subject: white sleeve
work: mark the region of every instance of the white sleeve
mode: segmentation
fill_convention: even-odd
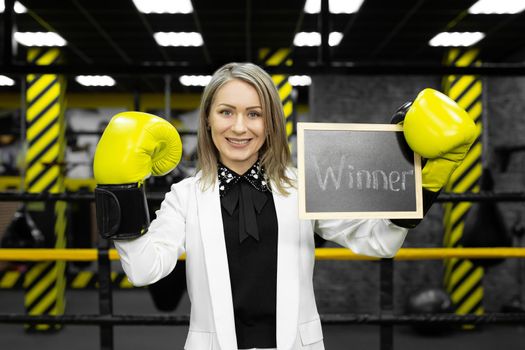
[[[160,209],[156,211],[156,219],[151,222],[147,233],[134,240],[121,240],[113,242],[120,256],[122,266],[128,278],[133,285],[138,286],[143,286],[156,282],[170,273],[174,268],[180,255],[184,253],[185,249],[185,207],[181,202],[181,193],[177,193],[177,185],[173,185],[161,204]]]
[[[314,231],[326,240],[332,241],[344,247],[351,249],[354,253],[359,254],[377,257],[393,257],[402,245],[406,236],[408,230],[393,224],[390,220],[384,219],[356,219],[352,220],[317,220],[315,223]]]

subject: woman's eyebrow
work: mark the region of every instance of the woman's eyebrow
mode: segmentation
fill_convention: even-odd
[[[225,103],[220,103],[216,106],[224,106],[235,109],[237,108],[236,106]],[[254,105],[256,106],[250,106],[245,108],[248,109],[253,109],[257,108],[262,109],[262,107],[258,105]]]
[[[224,103],[220,103],[216,106],[224,106],[229,107],[235,109],[236,109],[236,107],[232,105]]]

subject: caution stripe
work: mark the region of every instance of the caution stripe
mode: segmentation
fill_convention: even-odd
[[[463,162],[454,172],[445,188],[449,192],[457,193],[472,192],[479,192],[479,181],[482,174],[482,144],[481,140],[483,129],[481,117],[482,113],[482,82],[478,76],[468,75],[455,76],[455,75],[445,77],[443,87],[446,93],[468,112],[469,116],[475,121],[478,128],[478,137],[467,154]],[[483,288],[482,283],[484,272],[483,268],[474,264],[470,259],[449,259],[445,261],[444,284],[445,288],[449,293],[457,314],[483,314]],[[463,202],[459,203],[445,203],[444,208],[444,247],[460,247],[464,229],[464,222],[472,206],[471,202]],[[446,58],[446,64],[457,66],[469,66],[480,65],[478,49],[451,49]]]
[[[26,122],[26,139],[27,143],[25,181],[26,191],[32,193],[60,193],[64,191],[64,175],[62,167],[65,150],[65,126],[64,113],[65,107],[63,102],[65,83],[61,77],[51,74],[29,74],[27,78],[26,99],[27,103]],[[64,313],[65,306],[66,272],[66,261],[57,261],[55,262],[41,262],[30,265],[24,277],[25,298],[24,302],[27,314],[32,315],[60,315]],[[56,201],[54,206],[52,214],[53,226],[53,232],[44,232],[49,242],[56,248],[66,248],[67,212],[67,202]],[[28,51],[27,58],[29,63],[36,65],[51,65],[60,61],[60,50],[56,48],[33,48]],[[26,329],[41,331],[61,329],[60,325],[37,324],[39,325],[26,325]]]
[[[4,289],[21,288],[23,285],[23,281],[22,274],[16,271],[2,271],[4,272],[0,272],[0,289]]]
[[[471,152],[469,152],[462,163],[457,169],[459,170],[453,173],[449,180],[449,181],[455,188],[461,182],[462,182],[465,177],[478,166],[481,158],[481,143],[477,143],[472,147]]]
[[[479,122],[480,115],[481,117],[482,108],[482,104],[481,100],[478,99],[470,106],[466,109],[469,114],[477,124],[481,124]],[[481,125],[479,125],[480,131],[481,134]]]
[[[28,108],[42,109],[46,105],[42,101],[46,94],[53,95],[57,95],[60,93],[60,89],[56,84],[58,80],[56,75],[46,74],[32,80],[31,84],[27,90],[26,97],[28,101]]]
[[[286,136],[290,146],[290,139],[294,132],[295,124],[295,110],[293,98],[293,88],[288,79],[288,75],[276,74],[272,75],[272,79],[278,91],[280,99],[281,99],[283,106],[285,121]],[[266,66],[292,66],[291,51],[292,50],[283,48],[273,50],[266,48],[259,50],[259,59]]]
[[[70,287],[76,289],[80,289],[88,287],[86,286],[94,287],[95,280],[91,286],[91,284],[94,274],[90,272],[84,271],[79,273],[71,280]]]
[[[45,277],[42,270],[46,268],[53,268],[54,264],[49,263],[37,264],[34,269],[33,269],[24,276],[24,273],[17,271],[0,271],[0,289],[15,289],[13,290],[26,289],[28,287],[38,283],[41,278]],[[70,289],[96,289],[98,286],[98,276],[96,272],[88,271],[81,271],[76,273],[67,273],[65,281],[66,283],[65,288]],[[127,289],[134,288],[126,276],[124,272],[112,272],[111,276],[112,280],[112,287],[116,289]],[[27,301],[33,301],[37,299],[35,298]],[[40,278],[37,282],[36,278]]]
[[[445,238],[447,239],[446,243],[447,241],[448,246],[454,246],[454,243],[461,239],[463,231],[464,225],[463,221],[457,221],[459,222],[454,222],[454,226],[448,229],[447,229]],[[467,207],[467,211],[472,206],[468,205]],[[463,218],[465,214],[460,217]]]

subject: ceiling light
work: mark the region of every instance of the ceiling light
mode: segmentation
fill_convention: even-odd
[[[0,75],[0,86],[13,86],[15,85],[15,81],[12,79],[6,76],[2,75]]]
[[[30,47],[44,47],[65,46],[67,43],[64,38],[56,33],[52,32],[15,32],[14,35],[15,40],[22,45]]]
[[[319,32],[300,32],[295,35],[294,40],[294,46],[306,46],[310,47],[315,46],[321,46],[321,36]],[[330,32],[328,41],[330,46],[337,46],[340,42],[343,37],[343,34],[339,32]]]
[[[329,0],[329,8],[331,13],[338,14],[349,14],[357,12],[361,6],[364,0]]]
[[[306,75],[297,75],[293,76],[289,76],[288,80],[292,86],[307,86],[311,85],[311,77]]]
[[[212,76],[210,75],[182,75],[184,76],[180,76],[179,80],[182,85],[187,86],[207,86],[211,80]]]
[[[27,8],[17,1],[15,1],[14,8],[15,13],[19,13],[18,14],[27,12]],[[0,0],[0,13],[3,13],[5,10],[5,2],[4,0]]]
[[[343,34],[339,32],[331,32],[329,35],[329,46],[335,46],[339,45],[343,37]]]
[[[304,8],[304,12],[307,13],[311,14],[315,14],[320,12],[321,4],[321,0],[306,0],[305,6]]]
[[[162,46],[182,46],[186,47],[191,46],[203,46],[203,39],[200,33],[194,32],[157,32],[159,33],[154,33],[154,37],[158,44]]]
[[[475,44],[484,38],[486,34],[479,32],[443,32],[438,34],[433,38],[429,41],[429,45],[432,46],[458,47],[462,46],[463,47],[471,46]]]
[[[295,35],[294,40],[294,45],[297,46],[319,46],[321,43],[321,37],[320,33],[316,32],[300,32]]]
[[[190,0],[174,0],[170,1],[164,0],[133,0],[134,4],[140,12],[147,13],[168,13],[172,14],[179,13],[187,14],[193,12],[193,8]]]
[[[361,6],[364,0],[329,0],[329,12],[336,14],[349,14],[357,12]],[[304,11],[305,13],[314,14],[320,13],[321,7],[321,0],[307,0],[305,4]]]
[[[105,75],[83,75],[79,76],[76,76],[75,79],[80,85],[87,86],[113,86],[117,83],[115,81],[112,77]]]
[[[472,14],[515,14],[521,12],[525,9],[525,0],[509,0],[505,1],[497,0],[480,0],[469,8],[468,12]]]

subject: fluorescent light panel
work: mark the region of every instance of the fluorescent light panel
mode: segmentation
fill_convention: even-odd
[[[14,8],[15,13],[19,13],[18,14],[27,12],[27,8],[17,1],[15,1]],[[0,13],[3,13],[5,10],[5,0],[0,0]]]
[[[172,1],[164,0],[132,0],[139,11],[147,14],[154,13],[168,13],[173,14],[178,13],[187,14],[193,12],[193,8],[190,0],[170,0]]]
[[[343,37],[343,34],[340,32],[331,32],[329,35],[329,46],[338,46],[340,43]]]
[[[361,6],[364,0],[329,0],[329,9],[331,13],[338,14],[349,14],[357,12]]]
[[[46,47],[65,46],[67,43],[64,38],[56,33],[52,32],[15,32],[14,35],[15,40],[22,45],[30,47]]]
[[[288,80],[292,86],[307,86],[311,85],[311,77],[306,75],[296,75],[292,76],[289,76]]]
[[[208,85],[211,80],[212,76],[210,75],[183,75],[179,77],[179,79],[180,83],[185,86],[204,86]]]
[[[87,86],[113,86],[117,83],[115,81],[112,77],[105,75],[83,75],[79,76],[76,76],[75,79],[80,85]]]
[[[320,46],[321,42],[321,36],[319,32],[300,32],[295,35],[294,40],[294,45],[297,46]]]
[[[6,76],[2,75],[0,75],[0,86],[13,86],[15,85],[15,81],[12,79]]]
[[[318,32],[300,32],[295,35],[294,40],[294,45],[297,46],[309,46],[307,47],[320,46],[321,44],[321,34]],[[330,32],[328,41],[330,46],[338,46],[343,37],[343,34],[339,32]]]
[[[329,0],[329,9],[330,13],[339,14],[349,14],[357,12],[361,6],[364,0]],[[320,13],[321,7],[321,0],[307,0],[305,4],[304,11],[310,14],[315,14]]]
[[[503,0],[505,1],[497,0],[480,0],[469,8],[468,12],[472,14],[515,14],[521,12],[525,9],[525,0]]]
[[[485,34],[480,32],[443,32],[438,34],[429,41],[429,46],[459,47],[466,47],[474,45],[485,37]]]
[[[196,32],[158,32],[154,33],[154,37],[158,44],[162,46],[180,46],[187,47],[192,46],[194,47],[203,45],[203,40],[201,34]]]

